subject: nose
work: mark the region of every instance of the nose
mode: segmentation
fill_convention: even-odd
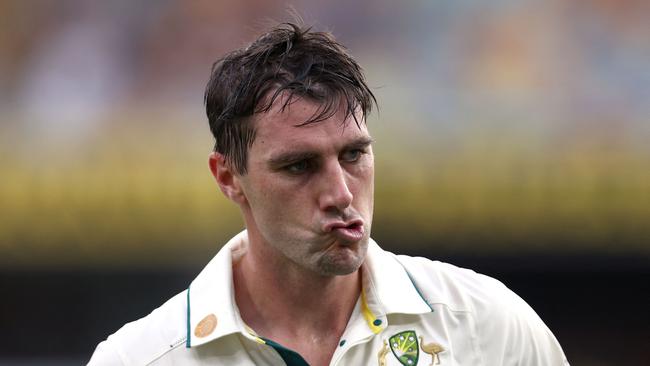
[[[349,185],[344,168],[341,165],[337,160],[336,163],[331,164],[326,170],[321,184],[322,188],[319,200],[320,207],[324,211],[342,211],[351,205],[353,199],[353,195],[349,188]]]

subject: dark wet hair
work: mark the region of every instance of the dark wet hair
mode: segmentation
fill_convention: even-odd
[[[362,121],[357,120],[355,112],[360,109],[364,118],[369,114],[376,99],[367,85],[360,66],[348,53],[344,46],[338,43],[330,33],[319,32],[291,23],[284,23],[261,36],[246,48],[233,51],[214,63],[210,79],[205,90],[204,101],[211,131],[215,138],[214,151],[221,153],[239,174],[245,174],[247,170],[247,153],[255,138],[255,130],[251,118],[254,114],[268,112],[281,94],[284,108],[297,98],[306,98],[320,104],[320,108],[303,125],[318,122],[329,118],[338,112],[341,107],[345,110],[345,120],[352,116],[358,126]]]

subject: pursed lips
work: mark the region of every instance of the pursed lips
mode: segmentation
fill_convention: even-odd
[[[341,240],[344,244],[347,243],[351,244],[359,241],[363,239],[365,232],[363,219],[358,218],[350,220],[344,221],[335,221],[329,223],[324,226],[324,232],[329,233]]]

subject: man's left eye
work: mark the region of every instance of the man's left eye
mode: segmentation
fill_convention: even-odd
[[[342,154],[341,159],[346,162],[357,162],[363,153],[363,151],[358,149],[346,151]]]

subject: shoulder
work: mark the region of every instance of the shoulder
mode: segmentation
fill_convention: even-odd
[[[480,274],[472,270],[459,267],[444,262],[434,261],[421,257],[414,257],[403,255],[396,255],[397,260],[402,264],[416,286],[422,293],[426,301],[432,304],[441,304],[455,311],[467,311],[472,312],[481,311],[497,302],[516,300],[511,297],[519,298],[499,281],[491,277]]]
[[[88,365],[147,365],[174,349],[185,346],[187,327],[187,289],[170,299],[165,303],[145,317],[125,325],[98,345]]]
[[[395,256],[402,264],[416,286],[430,305],[444,311],[455,313],[461,312],[469,315],[473,321],[474,341],[479,352],[487,363],[500,364],[507,364],[513,360],[528,365],[568,365],[561,348],[553,334],[532,308],[526,302],[497,279],[446,263],[431,260],[424,258],[399,255]]]

